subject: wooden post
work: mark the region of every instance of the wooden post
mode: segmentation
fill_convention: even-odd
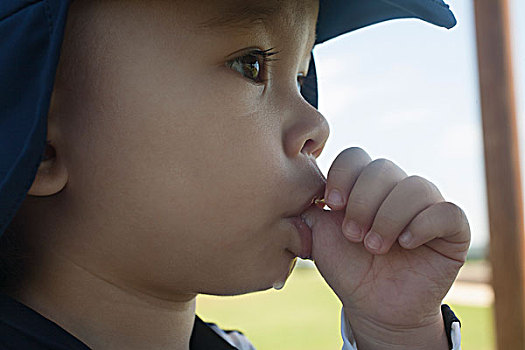
[[[525,349],[525,289],[523,208],[515,109],[509,27],[509,17],[508,0],[474,0],[477,44],[485,158],[485,168],[490,226],[490,257],[493,274],[492,278],[495,295],[495,314],[497,345],[498,349]]]

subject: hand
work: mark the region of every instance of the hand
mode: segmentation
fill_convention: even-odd
[[[409,176],[392,162],[385,159],[372,160],[361,148],[348,148],[338,156],[329,170],[325,194],[326,202],[333,211],[327,211],[312,207],[303,214],[303,218],[312,229],[313,236],[312,257],[321,274],[341,300],[359,345],[359,330],[373,332],[376,337],[391,337],[397,330],[408,335],[407,331],[442,326],[440,304],[453,282],[465,260],[470,242],[470,227],[462,209],[450,202],[446,202],[435,185],[420,176]],[[337,202],[331,194],[334,189],[340,193],[341,201]],[[355,222],[358,230],[351,230],[350,222]],[[415,339],[405,338],[407,344]]]

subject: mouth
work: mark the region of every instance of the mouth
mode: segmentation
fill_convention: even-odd
[[[299,234],[301,245],[300,252],[295,252],[291,251],[291,253],[303,259],[311,259],[312,247],[313,238],[312,236],[312,232],[308,225],[304,222],[300,216],[290,218],[291,223],[292,223]]]
[[[300,252],[291,252],[295,255],[303,259],[311,259],[313,237],[312,236],[312,232],[310,228],[303,220],[301,214],[308,209],[314,205],[321,209],[323,209],[325,205],[325,201],[323,197],[322,199],[323,194],[316,194],[297,212],[295,216],[289,218],[289,219],[299,234],[301,245]]]

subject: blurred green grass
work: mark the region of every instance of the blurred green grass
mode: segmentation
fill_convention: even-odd
[[[222,329],[235,329],[243,332],[258,350],[278,349],[283,350],[300,350],[341,349],[342,345],[340,334],[340,301],[324,281],[316,269],[310,268],[296,268],[281,291],[272,290],[231,297],[223,297],[204,295],[199,295],[197,299],[197,313],[204,321],[217,323]],[[462,350],[493,350],[492,308],[472,307],[452,304],[451,306],[462,322]]]
[[[495,343],[493,328],[493,312],[492,307],[472,307],[454,304],[449,304],[461,321],[462,345],[462,350],[491,350],[495,349],[494,341]]]

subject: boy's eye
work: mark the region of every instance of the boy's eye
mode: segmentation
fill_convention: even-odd
[[[236,71],[237,71],[245,77],[256,82],[262,82],[261,75],[261,70],[264,65],[264,58],[256,55],[256,54],[251,53],[246,55],[239,57],[227,62],[227,66]]]
[[[268,58],[278,53],[279,52],[271,52],[272,48],[267,50],[254,50],[242,56],[233,59],[226,62],[226,66],[238,72],[245,77],[257,83],[263,83],[267,80],[262,77],[267,74],[267,68],[270,61],[274,61],[278,59]],[[304,73],[298,73],[296,82],[298,91],[300,92],[305,78]]]
[[[267,67],[269,62],[277,59],[269,57],[279,53],[274,51],[271,48],[266,50],[253,50],[246,54],[226,62],[226,65],[230,68],[238,72],[245,77],[257,83],[264,83],[263,75],[267,75]]]

